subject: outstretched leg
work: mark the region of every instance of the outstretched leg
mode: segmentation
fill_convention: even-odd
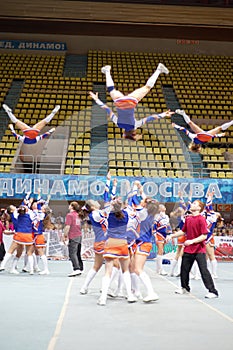
[[[130,96],[135,98],[139,101],[144,97],[145,97],[149,91],[153,88],[160,74],[163,73],[168,74],[169,72],[167,68],[161,63],[160,62],[156,70],[152,75],[147,81],[145,85],[145,86],[142,87],[133,91],[132,93],[127,96]]]
[[[203,129],[201,129],[198,125],[191,121],[189,116],[186,114],[184,110],[177,109],[175,112],[176,113],[182,115],[182,117],[183,117],[185,121],[195,133],[200,133],[204,132]]]
[[[47,117],[35,124],[33,128],[39,130],[39,131],[42,130],[45,125],[48,124],[59,110],[60,109],[60,105],[57,105],[53,110]]]
[[[121,92],[115,89],[113,80],[110,72],[111,68],[112,67],[108,65],[103,67],[102,67],[101,71],[106,77],[106,83],[107,91],[109,92],[112,99],[114,102],[114,100],[124,96]]]
[[[9,107],[5,104],[3,104],[3,107],[5,111],[8,115],[12,122],[15,123],[15,124],[19,129],[23,131],[23,130],[31,128],[27,125],[27,124],[17,119],[17,118],[12,112],[11,108]]]
[[[232,121],[225,123],[224,124],[213,129],[208,131],[209,134],[214,135],[215,135],[221,132],[221,131],[225,131],[226,130],[231,126],[233,125],[233,119]]]

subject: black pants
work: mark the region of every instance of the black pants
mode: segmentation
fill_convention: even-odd
[[[2,261],[5,255],[5,250],[4,243],[1,243],[0,246],[0,263]]]
[[[202,280],[205,286],[208,290],[208,291],[217,295],[219,294],[215,288],[213,280],[209,271],[207,267],[206,254],[204,253],[196,253],[194,254],[184,253],[182,258],[181,269],[181,287],[187,289],[185,290],[190,291],[189,280],[189,274],[193,264],[196,260],[200,271]]]
[[[74,239],[69,239],[68,249],[69,251],[69,257],[71,261],[73,268],[74,272],[75,270],[79,270],[83,271],[83,262],[81,256],[81,238],[83,237],[78,237]]]

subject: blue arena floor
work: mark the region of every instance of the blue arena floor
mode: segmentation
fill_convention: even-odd
[[[233,342],[233,265],[229,263],[218,263],[218,278],[215,282],[220,294],[220,298],[209,300],[204,298],[206,290],[201,280],[191,280],[191,286],[192,290],[190,295],[178,295],[173,292],[179,285],[179,278],[173,277],[163,277],[155,274],[155,261],[147,261],[146,270],[150,275],[155,291],[159,294],[160,298],[157,302],[146,304],[141,301],[129,305],[125,299],[115,298],[109,298],[106,306],[100,306],[96,304],[99,296],[104,267],[93,281],[87,295],[80,295],[79,290],[92,263],[85,261],[85,271],[83,275],[72,278],[66,277],[71,269],[70,261],[49,261],[50,275],[46,276],[35,275],[31,276],[27,274],[12,275],[7,272],[1,272],[0,277],[1,323],[0,330],[1,350],[88,350],[93,349],[97,350],[109,348],[116,350],[121,349],[128,350],[136,349],[159,350],[178,349],[182,350],[191,349],[232,350]],[[169,271],[170,265],[164,265],[165,270]]]

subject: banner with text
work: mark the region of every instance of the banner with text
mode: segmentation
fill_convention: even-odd
[[[0,49],[19,50],[31,50],[60,51],[66,51],[67,47],[66,43],[60,42],[42,42],[15,40],[0,40]]]
[[[42,196],[46,196],[50,194],[52,200],[64,200],[71,201],[73,200],[84,201],[88,199],[102,200],[105,188],[106,177],[102,176],[72,176],[32,174],[13,174],[0,173],[0,198],[15,199],[22,199],[27,192],[37,194],[39,188]],[[117,177],[118,181],[117,190],[117,195],[125,199],[136,178],[142,183],[145,194],[156,199],[161,202],[177,202],[179,199],[179,192],[182,192],[184,197],[187,197],[191,190],[193,199],[205,199],[208,191],[215,191],[214,204],[223,203],[233,204],[233,179],[196,179],[192,178],[188,179],[168,178],[146,178],[124,177]]]
[[[215,253],[216,259],[219,261],[233,261],[233,236],[215,236],[215,248],[216,246]]]

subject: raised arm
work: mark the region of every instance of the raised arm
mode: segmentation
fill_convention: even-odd
[[[135,125],[135,129],[136,129],[147,123],[152,121],[161,119],[166,117],[170,117],[175,113],[169,110],[165,111],[167,112],[163,112],[159,114],[154,114],[136,121]]]
[[[98,98],[98,91],[96,94],[92,92],[89,92],[89,94],[94,101],[95,101],[98,106],[100,106],[100,108],[105,109],[107,113],[110,117],[110,119],[113,113],[111,109],[103,102]]]
[[[16,139],[22,142],[24,141],[25,137],[20,135],[16,133],[14,128],[12,123],[11,125],[10,123],[9,127],[14,137],[18,138]]]

